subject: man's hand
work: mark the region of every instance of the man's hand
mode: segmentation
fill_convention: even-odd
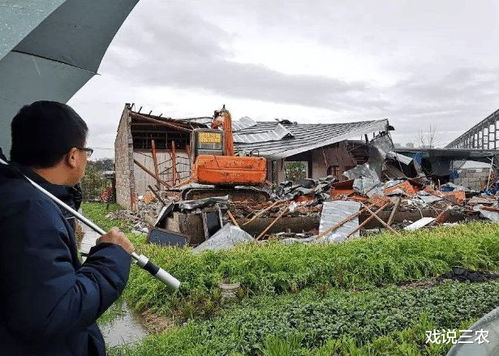
[[[114,226],[107,234],[103,235],[97,240],[97,244],[104,243],[109,243],[116,244],[120,246],[127,252],[130,254],[135,250],[132,244],[122,231],[115,227]]]

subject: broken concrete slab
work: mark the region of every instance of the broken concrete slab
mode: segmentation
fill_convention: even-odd
[[[194,253],[199,253],[205,250],[220,250],[229,249],[239,244],[247,242],[256,241],[253,237],[244,231],[242,229],[231,224],[226,224],[225,226],[212,236],[212,237],[205,241],[195,248],[193,250]]]

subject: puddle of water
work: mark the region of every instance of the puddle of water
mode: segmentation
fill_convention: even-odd
[[[120,316],[105,324],[100,326],[103,335],[107,346],[112,347],[121,345],[137,343],[145,338],[148,334],[147,332],[140,322],[139,318],[133,314],[131,310],[124,304],[123,307],[124,315]]]
[[[137,343],[149,335],[142,325],[139,318],[123,303],[122,307],[124,314],[115,318],[109,322],[101,325],[99,325],[105,340],[107,346],[112,347],[121,345]],[[95,245],[96,241],[100,235],[88,227],[84,224],[81,224],[83,228],[84,234],[80,251],[88,253],[91,247]]]

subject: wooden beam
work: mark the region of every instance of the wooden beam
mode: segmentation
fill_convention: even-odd
[[[231,210],[227,210],[227,214],[230,219],[235,226],[239,227],[239,225],[234,217],[230,211]]]
[[[188,157],[189,162],[189,166],[192,166],[191,157],[191,148],[189,144],[188,143],[185,147],[185,150]]]
[[[283,217],[284,214],[288,212],[289,208],[289,205],[282,210],[282,211],[264,230],[258,235],[256,239],[258,240],[264,236],[267,232],[279,219]]]
[[[388,205],[392,203],[390,202],[388,202],[374,212],[374,215],[372,215],[362,222],[358,227],[348,234],[346,238],[350,237],[352,235],[358,231],[362,228],[370,221],[380,212]]]
[[[131,116],[135,116],[141,120],[148,121],[155,124],[164,126],[176,129],[176,130],[191,133],[193,129],[188,129],[174,124],[159,120],[135,113]]]
[[[393,233],[397,235],[401,235],[401,234],[392,228],[380,218],[369,209],[366,210],[376,219],[385,227]],[[360,203],[363,207],[367,207],[361,201]]]
[[[401,197],[398,197],[394,207],[393,208],[393,209],[388,220],[387,225],[391,226],[393,222],[396,212],[397,212],[402,200]]]
[[[326,153],[324,147],[322,147],[322,151],[324,162],[326,169],[327,170],[329,166],[329,164]]]
[[[250,220],[246,221],[242,224],[242,226],[246,225],[253,221],[267,211],[279,204],[284,202],[284,200],[280,200],[282,201],[276,201],[272,204],[256,213]]]
[[[151,151],[154,167],[155,175],[157,179],[158,184],[159,186],[159,181],[160,177],[158,164],[156,152],[156,148],[155,141],[153,140],[151,140]]]
[[[171,153],[172,160],[172,164],[173,172],[172,170],[173,185],[175,185],[177,181],[177,177],[176,160],[176,151],[175,142],[176,141],[172,140],[172,155]]]
[[[165,203],[160,196],[154,189],[151,185],[148,185],[148,187],[150,190],[158,200],[159,201],[164,205],[165,205]],[[159,188],[158,189],[159,191]]]
[[[153,172],[152,172],[147,168],[139,162],[138,161],[134,159],[134,163],[138,166],[148,174],[154,178],[157,179]],[[159,179],[159,182],[168,188],[172,187],[171,186],[163,180]]]

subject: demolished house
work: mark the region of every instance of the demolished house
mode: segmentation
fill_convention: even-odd
[[[190,139],[191,131],[195,128],[206,127],[205,124],[162,117],[133,111],[133,105],[126,104],[120,120],[115,141],[116,202],[126,209],[137,210],[138,196],[144,196],[146,192],[150,190],[149,186],[161,187],[165,188],[173,186],[190,177],[191,172],[190,149]]]
[[[131,210],[125,213],[137,230],[149,233],[149,241],[160,245],[199,246],[197,250],[227,248],[244,241],[264,241],[270,237],[288,243],[313,243],[336,242],[386,230],[399,234],[399,229],[412,230],[445,224],[453,224],[481,219],[499,221],[497,151],[469,149],[394,149],[389,130],[393,130],[387,120],[329,124],[301,124],[283,120],[259,123],[247,117],[233,122],[230,128],[236,153],[240,157],[258,156],[266,158],[266,187],[255,187],[254,194],[241,199],[228,195],[189,199],[179,193],[185,186],[191,186],[197,144],[191,132],[208,131],[213,118],[171,119],[133,111],[133,106],[127,104],[121,118],[116,141],[116,181],[118,203]],[[257,193],[264,190],[269,194],[267,200],[256,199]],[[483,175],[477,181],[473,175],[478,168]]]
[[[376,137],[385,136],[389,145],[392,145],[388,133],[391,128],[387,119],[361,122],[322,124],[300,124],[284,120],[268,122],[257,122],[249,118],[245,117],[233,123],[234,141],[236,152],[240,155],[255,155],[267,158],[267,181],[275,184],[287,179],[286,168],[294,163],[298,163],[300,178],[317,178],[329,175],[341,178],[344,172],[360,164],[366,163],[369,157],[369,142]],[[189,179],[192,170],[191,133],[194,128],[209,128],[212,118],[204,117],[185,119],[172,119],[134,111],[132,105],[126,104],[120,120],[115,143],[116,189],[117,201],[122,207],[136,211],[139,197],[144,196],[150,187],[165,188],[185,183]]]

